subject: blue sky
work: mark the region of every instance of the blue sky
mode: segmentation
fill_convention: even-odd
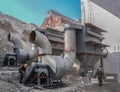
[[[0,0],[0,10],[2,13],[10,15],[15,17],[25,22],[29,23],[33,23],[37,25],[41,25],[47,15],[47,11],[50,10],[54,10],[67,16],[74,19],[78,19],[79,17],[79,20],[81,15],[80,12],[80,0]]]

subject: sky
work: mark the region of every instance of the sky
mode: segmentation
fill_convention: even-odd
[[[65,15],[66,16],[67,16],[73,19],[79,19],[81,18],[80,5],[80,0],[0,0],[0,12],[2,12],[2,13],[10,15],[17,18],[18,19],[28,23],[33,23],[39,26],[40,25],[42,24],[47,15],[47,11],[50,10],[54,10]]]

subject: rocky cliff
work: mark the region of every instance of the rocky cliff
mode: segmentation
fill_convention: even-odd
[[[3,61],[5,54],[9,52],[11,49],[12,51],[13,46],[14,45],[7,40],[7,36],[9,32],[15,32],[13,33],[23,34],[21,33],[25,32],[25,30],[29,31],[37,27],[37,26],[33,24],[29,24],[21,21],[15,18],[4,14],[0,12],[0,63]]]

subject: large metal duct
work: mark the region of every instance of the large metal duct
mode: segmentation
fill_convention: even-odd
[[[56,62],[56,72],[55,79],[60,79],[64,76],[67,71],[69,71],[72,66],[74,62],[76,51],[76,31],[74,29],[70,28],[66,29],[65,28],[64,39],[64,45],[65,43],[64,51],[65,49],[64,53],[64,57],[61,57],[61,56],[55,60]]]
[[[67,28],[69,29],[65,29],[64,37],[65,51],[69,51],[76,52],[76,30],[71,28]]]
[[[41,50],[39,50],[39,54],[52,54],[52,50],[51,45],[46,36],[45,36],[41,33],[38,31],[32,31],[30,34],[30,40],[29,38],[30,42],[31,42],[35,44],[41,48]]]
[[[8,35],[8,40],[13,43],[15,48],[21,48],[22,49],[23,48],[23,44],[21,39],[16,35],[18,34],[14,34],[10,33]]]
[[[56,56],[48,55],[42,56],[42,63],[49,65],[54,72],[55,73],[54,75],[54,79],[60,79],[64,76],[67,71],[69,71],[72,66],[74,62],[76,50],[76,32],[75,30],[71,28],[66,28],[68,29],[65,29],[64,37],[65,49],[63,58],[62,56]],[[48,52],[47,50],[49,50],[50,53],[52,51],[50,51],[51,49],[49,48],[49,44],[47,41],[46,43],[43,37],[39,37],[42,35],[40,35],[41,33],[34,31],[33,31],[30,36],[30,41],[35,43],[36,44],[37,44],[42,47],[44,47],[44,49],[47,53]],[[45,46],[47,45],[48,47]]]
[[[38,46],[37,46],[33,44],[32,43],[32,48],[29,54],[29,59],[32,59],[38,56],[39,52]]]
[[[8,38],[9,41],[13,43],[14,47],[14,54],[15,52],[18,56],[18,60],[21,62],[25,62],[26,60],[30,60],[35,58],[35,56],[36,58],[39,53],[39,50],[37,46],[31,46],[33,45],[29,43],[22,40],[20,35],[18,34],[9,33]]]

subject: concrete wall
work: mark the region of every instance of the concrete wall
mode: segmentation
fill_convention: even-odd
[[[116,73],[120,73],[120,53],[116,53],[118,52],[114,53],[109,53],[107,57],[105,58],[103,58],[103,62],[104,70],[105,73],[111,73],[109,74]],[[100,61],[98,61],[95,66],[95,68],[99,67],[100,63]]]
[[[91,23],[96,26],[104,30],[108,31],[105,35],[106,40],[105,38],[104,43],[105,43],[112,46],[109,48],[108,47],[109,51],[113,51],[114,44],[115,45],[119,45],[120,41],[120,36],[119,38],[120,31],[119,33],[120,25],[120,19],[108,11],[92,2],[89,0],[82,0],[82,22],[85,23]],[[105,0],[108,1],[110,0]],[[102,0],[98,0],[100,1]]]
[[[113,53],[109,53],[107,57],[105,58],[103,58],[103,60],[104,72],[108,74],[117,74],[118,76],[118,81],[120,84],[120,52],[115,52]],[[95,70],[96,69],[100,66],[100,61],[98,61],[95,66]]]
[[[97,4],[103,8],[107,10],[116,16],[120,18],[120,10],[119,12],[120,6],[120,0],[90,0]]]

